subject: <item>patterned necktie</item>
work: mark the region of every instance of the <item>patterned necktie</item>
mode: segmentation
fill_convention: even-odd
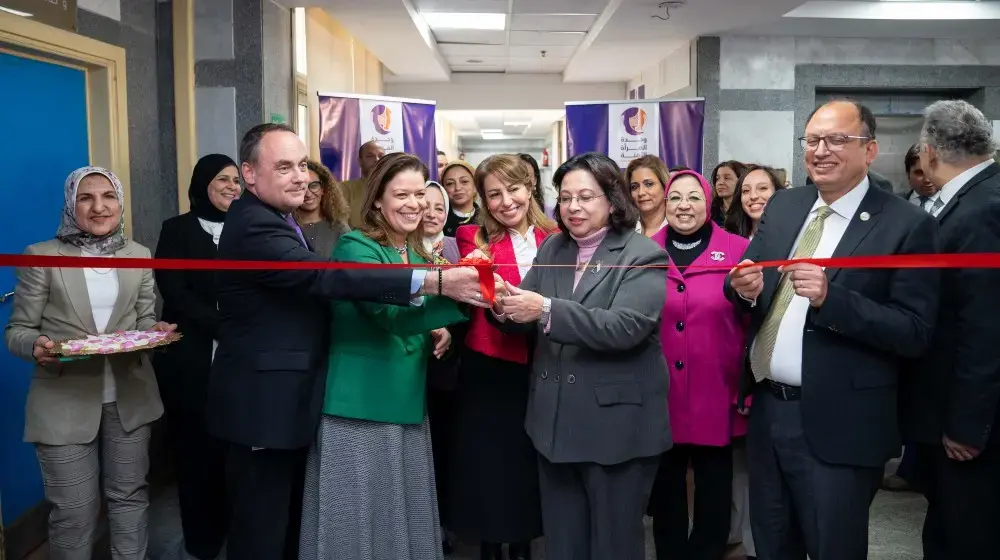
[[[932,206],[927,210],[931,215],[936,217],[937,215],[944,206],[945,205],[942,199],[939,196],[934,199]]]
[[[918,195],[919,206],[923,209],[927,210],[926,205],[927,201],[931,199],[929,196]]]
[[[756,336],[751,357],[751,367],[756,381],[759,382],[770,376],[770,366],[781,321],[795,293],[794,288],[786,273],[780,280],[771,308]],[[822,206],[817,209],[816,217],[808,224],[792,259],[808,258],[812,257],[822,237],[825,219],[833,212],[828,206]]]
[[[295,230],[304,248],[308,248],[308,245],[305,239],[302,231],[300,227],[295,220],[292,214],[287,214],[285,217],[285,221]]]

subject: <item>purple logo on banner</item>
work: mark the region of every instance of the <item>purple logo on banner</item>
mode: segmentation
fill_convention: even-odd
[[[384,105],[380,104],[372,108],[371,113],[372,121],[375,129],[379,134],[386,135],[390,133],[391,129],[391,110]]]
[[[621,117],[625,131],[632,136],[637,136],[641,135],[645,128],[647,120],[647,115],[645,111],[637,107],[629,107],[623,112]]]

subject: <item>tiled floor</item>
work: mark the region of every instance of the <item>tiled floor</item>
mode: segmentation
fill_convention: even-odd
[[[881,492],[876,498],[871,511],[869,560],[921,560],[920,530],[926,504],[921,496],[906,492],[897,493]],[[149,526],[151,530],[149,560],[184,560],[181,553],[182,543],[179,522],[179,508],[174,488],[168,488],[156,496],[151,510]],[[459,546],[449,560],[474,560],[478,555],[475,546]],[[651,537],[647,526],[647,559],[655,559]],[[29,560],[47,560],[48,556],[44,551],[39,551]],[[537,542],[534,558],[544,560],[540,547]],[[731,558],[742,558],[737,551]]]

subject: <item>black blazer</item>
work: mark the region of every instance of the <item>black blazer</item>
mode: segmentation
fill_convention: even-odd
[[[329,299],[354,299],[408,306],[412,271],[401,269],[371,270],[339,270],[220,271],[215,275],[220,315],[217,350],[208,387],[207,421],[210,434],[243,446],[283,449],[307,448],[314,439],[324,394],[327,355],[330,349],[329,330]],[[219,259],[328,263],[302,244],[295,230],[274,210],[248,191],[230,206],[218,251]]]
[[[921,443],[940,444],[943,433],[961,443],[982,449],[987,444],[1000,443],[997,427],[1000,422],[1000,330],[996,326],[1000,311],[997,289],[1000,285],[1000,269],[965,268],[942,270],[941,303],[933,341],[926,356],[914,364],[902,386],[901,413],[904,439]],[[1000,253],[1000,165],[994,163],[966,183],[939,213],[941,249],[943,253]]]
[[[828,294],[822,307],[809,310],[804,328],[802,368],[802,408],[804,432],[813,454],[827,463],[879,468],[899,450],[900,442],[897,426],[897,387],[902,357],[919,357],[929,344],[938,303],[939,272],[933,269],[887,269],[877,270],[828,268]],[[849,256],[935,253],[937,249],[936,222],[919,208],[880,188],[870,187],[832,256]],[[755,262],[786,259],[818,195],[815,185],[777,191],[769,202],[744,258]],[[752,319],[747,341],[754,339],[772,303],[780,277],[776,269],[764,269],[764,288],[754,307],[740,298],[726,281],[725,295],[750,311]],[[753,375],[748,372],[745,387],[752,391]],[[868,220],[859,219],[863,213],[868,213]]]
[[[163,305],[161,319],[178,325],[178,331],[184,335],[181,340],[154,354],[153,361],[161,391],[169,406],[175,404],[190,414],[199,414],[203,411],[211,363],[212,343],[217,334],[219,324],[213,272],[207,271],[170,270],[154,270]],[[216,259],[217,249],[212,238],[201,226],[196,215],[187,212],[163,222],[154,258],[175,259]]]

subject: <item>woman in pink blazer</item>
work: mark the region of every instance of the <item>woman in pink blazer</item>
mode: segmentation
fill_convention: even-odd
[[[733,457],[732,440],[746,433],[745,419],[737,412],[736,397],[743,366],[745,341],[744,316],[723,294],[723,284],[729,269],[739,263],[749,241],[722,229],[710,219],[712,188],[703,176],[693,171],[679,171],[668,182],[666,198],[666,218],[668,225],[651,238],[670,254],[666,299],[661,318],[661,343],[670,373],[668,407],[675,446],[662,456],[648,510],[654,521],[654,536],[658,558],[719,559],[725,556],[729,533],[732,498]],[[693,528],[689,534],[686,475],[689,464],[694,471],[695,487]]]

